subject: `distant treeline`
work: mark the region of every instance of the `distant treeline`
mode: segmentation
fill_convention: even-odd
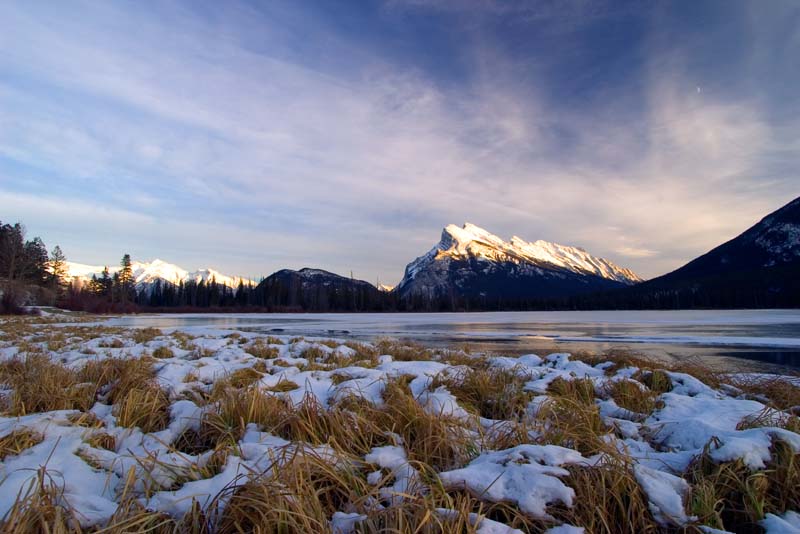
[[[653,281],[622,289],[556,298],[523,299],[463,296],[452,290],[449,294],[436,296],[416,295],[401,299],[395,293],[381,291],[365,282],[331,274],[327,278],[310,281],[293,271],[280,271],[256,284],[239,283],[238,287],[229,287],[214,280],[188,281],[175,284],[161,281],[137,288],[133,276],[130,257],[127,253],[121,259],[120,268],[111,275],[108,268],[87,282],[78,280],[67,283],[66,259],[58,245],[50,253],[40,238],[27,239],[22,224],[0,224],[0,313],[22,313],[27,304],[57,305],[67,309],[101,313],[126,313],[144,311],[175,312],[209,311],[224,312],[414,312],[560,310],[734,308],[787,308],[800,306],[800,277],[795,266],[776,267],[751,273],[710,276],[689,283]]]
[[[216,282],[213,278],[208,281],[188,281],[175,284],[158,280],[151,285],[132,291],[117,289],[123,284],[112,277],[100,277],[88,284],[72,285],[63,304],[68,309],[98,312],[127,311],[190,312],[194,311],[238,312],[338,312],[393,311],[392,299],[376,290],[370,291],[363,288],[321,286],[312,291],[304,290],[298,285],[278,282],[249,285],[242,283],[234,288]]]

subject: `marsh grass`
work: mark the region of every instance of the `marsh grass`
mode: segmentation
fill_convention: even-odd
[[[597,380],[560,378],[552,382],[535,415],[527,412],[532,394],[523,389],[529,377],[490,366],[487,357],[462,351],[436,351],[387,339],[374,345],[346,343],[355,353],[309,346],[302,355],[310,361],[307,370],[377,365],[379,355],[390,354],[396,360],[436,360],[463,367],[434,378],[430,388],[445,386],[472,415],[464,420],[426,411],[408,387],[411,376],[388,379],[377,405],[353,394],[333,400],[328,407],[309,394],[295,405],[283,394],[299,387],[286,377],[267,390],[258,384],[272,366],[262,360],[278,356],[275,340],[231,335],[228,339],[246,349],[264,350],[256,363],[208,382],[197,401],[205,410],[198,427],[184,432],[168,446],[170,452],[204,456],[178,469],[155,456],[141,457],[122,485],[118,510],[106,525],[89,529],[94,532],[210,533],[215,532],[330,532],[330,519],[337,510],[365,514],[355,531],[411,534],[476,533],[476,516],[494,519],[528,534],[542,531],[561,522],[583,526],[587,533],[669,533],[698,531],[693,523],[682,530],[661,527],[655,522],[629,460],[612,446],[595,400],[610,397],[621,407],[646,416],[658,407],[658,396],[673,388],[664,366],[627,353],[616,354],[613,368],[640,367],[631,379]],[[51,337],[23,323],[14,339],[22,354],[0,363],[0,381],[9,391],[6,409],[12,416],[54,409],[80,410],[67,416],[70,424],[86,428],[82,438],[91,447],[115,451],[118,442],[89,410],[96,400],[110,404],[119,425],[153,433],[169,425],[169,397],[157,384],[153,357],[92,360],[78,371],[50,360],[42,351],[51,344],[66,350],[80,338],[120,336],[121,332],[79,330]],[[575,491],[575,507],[549,506],[556,522],[529,518],[511,503],[488,503],[480,496],[443,488],[437,472],[462,467],[484,450],[506,448],[523,443],[556,444],[573,448],[587,456],[602,453],[602,460],[590,466],[568,466],[563,481]],[[709,453],[718,443],[711,443],[682,476],[693,485],[686,508],[706,525],[736,532],[760,532],[757,522],[767,514],[800,509],[800,472],[797,455],[783,441],[774,441],[767,469],[752,472],[741,462],[714,463]],[[171,517],[143,508],[141,499],[159,490],[175,490],[187,482],[210,478],[222,470],[232,455],[241,454],[238,446],[249,424],[293,443],[269,459],[271,466],[265,473],[244,473],[203,510],[196,502],[184,518]],[[43,467],[0,525],[2,532],[82,532],[53,478]],[[742,397],[756,398],[773,408],[740,422],[739,429],[778,425],[797,432],[797,417],[788,412],[800,402],[788,381],[729,379],[706,373],[692,362],[688,369],[703,381],[739,388]],[[392,484],[393,475],[386,470],[378,487],[367,483],[366,474],[377,469],[362,458],[376,446],[403,445],[422,486],[394,502],[380,495],[380,487]],[[21,428],[0,439],[0,460],[40,443],[42,436]],[[479,425],[478,416],[510,422],[493,431]],[[190,336],[173,332],[172,339],[200,352]],[[168,483],[158,482],[155,468],[173,473]],[[144,344],[164,334],[155,329],[139,338]],[[335,386],[351,378],[346,372],[330,375]],[[610,358],[603,355],[587,360],[595,365]],[[23,341],[36,333],[38,341]],[[339,342],[323,344],[338,349]]]
[[[143,344],[151,341],[158,337],[162,336],[164,334],[160,329],[151,327],[145,327],[147,328],[134,329],[131,335],[134,342],[138,344]]]
[[[42,465],[27,485],[21,489],[12,507],[1,520],[0,529],[6,534],[28,534],[32,533],[77,534],[82,533],[77,519],[68,507],[64,506],[61,496],[62,492],[59,486],[51,475],[47,472],[46,467]]]
[[[175,354],[172,349],[168,346],[164,345],[165,346],[160,346],[153,350],[152,357],[159,359],[165,359],[174,358]]]
[[[375,347],[380,355],[391,355],[395,361],[422,361],[434,359],[434,352],[428,349],[421,344],[409,341],[403,341],[387,338],[381,338],[375,343]]]
[[[68,410],[75,409],[85,411],[89,409],[94,402],[97,387],[89,382],[82,380],[80,374],[58,363],[52,362],[47,356],[34,353],[4,361],[0,365],[0,382],[13,390],[12,394],[4,398],[3,408],[9,415],[18,416],[34,413],[56,410]]]
[[[279,357],[280,351],[277,347],[269,346],[271,345],[268,339],[258,338],[244,347],[245,352],[257,358],[264,359],[273,359]]]
[[[800,415],[800,386],[783,376],[768,377],[762,376],[755,377],[744,375],[726,377],[725,382],[739,389],[747,396],[760,401],[775,409],[782,410],[796,410],[796,415]]]
[[[771,453],[772,457],[764,470],[751,471],[741,460],[718,463],[711,458],[710,452],[720,445],[715,439],[706,445],[703,453],[692,462],[684,476],[693,485],[689,508],[691,513],[698,515],[704,523],[717,528],[740,532],[762,532],[756,523],[768,513],[780,514],[787,510],[797,510],[800,506],[800,458],[786,442],[773,440]]]
[[[34,446],[43,441],[43,436],[35,431],[28,429],[17,429],[0,438],[0,460],[4,460],[7,456],[16,455],[29,448]]]
[[[625,379],[607,383],[603,389],[603,392],[612,398],[618,406],[641,415],[643,419],[654,411],[657,407],[658,403],[657,399],[658,393],[651,390],[639,382]]]
[[[169,411],[170,403],[167,395],[158,385],[150,384],[132,388],[127,392],[118,404],[114,405],[113,413],[117,418],[117,424],[126,427],[138,427],[144,432],[155,432],[165,429],[169,422]]]
[[[155,378],[155,372],[152,359],[144,357],[140,358],[109,358],[101,360],[92,360],[86,363],[78,373],[78,381],[94,384],[100,399],[112,404],[119,402],[130,390],[154,382]]]
[[[332,462],[307,449],[299,448],[272,459],[272,466],[264,476],[247,479],[243,483],[229,487],[223,494],[228,501],[216,524],[216,531],[222,534],[249,532],[284,534],[317,533],[330,532],[329,520],[335,512],[362,504],[371,491],[362,475],[356,468],[357,459],[352,458],[347,461]]]
[[[523,389],[529,377],[521,376],[513,370],[489,369],[473,369],[464,373],[449,375],[439,375],[432,381],[431,390],[443,385],[458,399],[459,403],[472,412],[488,419],[517,420],[522,417],[533,394]]]
[[[639,485],[633,472],[632,466],[619,455],[607,454],[599,465],[591,466],[566,466],[570,474],[563,481],[576,491],[573,508],[559,507],[553,514],[570,524],[583,526],[589,534],[643,534],[663,532],[653,518],[648,506],[648,498]]]

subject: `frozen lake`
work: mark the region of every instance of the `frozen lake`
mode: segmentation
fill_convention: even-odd
[[[612,311],[376,314],[170,314],[125,316],[108,320],[111,325],[190,329],[219,328],[236,328],[293,335],[371,339],[383,336],[411,339],[437,346],[468,345],[477,350],[514,354],[533,352],[586,350],[599,351],[614,348],[628,349],[664,359],[681,359],[695,357],[715,366],[761,369],[785,366],[800,368],[800,310],[743,310],[693,311]]]

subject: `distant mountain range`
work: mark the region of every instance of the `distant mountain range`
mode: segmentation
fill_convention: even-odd
[[[560,309],[734,307],[800,307],[800,201],[799,197],[765,218],[742,234],[668,274],[646,281],[631,271],[579,248],[542,241],[528,242],[516,236],[507,241],[473,224],[445,226],[438,244],[407,265],[403,278],[396,287],[378,285],[318,269],[279,270],[257,284],[240,277],[227,276],[212,269],[201,269],[191,272],[160,260],[132,263],[137,290],[147,292],[157,280],[172,284],[215,280],[217,284],[235,288],[242,282],[250,294],[244,301],[261,306],[309,311],[352,310]],[[100,275],[103,267],[68,263],[69,278],[85,281]],[[119,267],[110,268],[112,275]]]
[[[247,286],[256,284],[245,278],[225,275],[210,268],[188,271],[178,266],[158,259],[149,262],[133,261],[131,265],[136,289],[140,291],[149,289],[158,279],[163,283],[177,284],[192,281],[196,283],[203,281],[207,283],[213,280],[218,284],[236,289],[241,282]],[[90,281],[93,276],[100,278],[105,267],[71,262],[67,262],[67,281],[79,280],[83,283]],[[111,276],[120,270],[120,266],[108,266],[109,272]]]

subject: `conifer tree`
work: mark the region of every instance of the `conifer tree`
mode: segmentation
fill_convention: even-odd
[[[49,268],[51,280],[51,287],[57,296],[61,296],[65,287],[65,282],[67,274],[67,269],[66,258],[59,246],[56,244],[50,255],[49,264]]]
[[[125,302],[131,298],[133,290],[133,275],[130,255],[125,253],[120,263],[121,267],[118,275],[120,292],[120,301]]]

